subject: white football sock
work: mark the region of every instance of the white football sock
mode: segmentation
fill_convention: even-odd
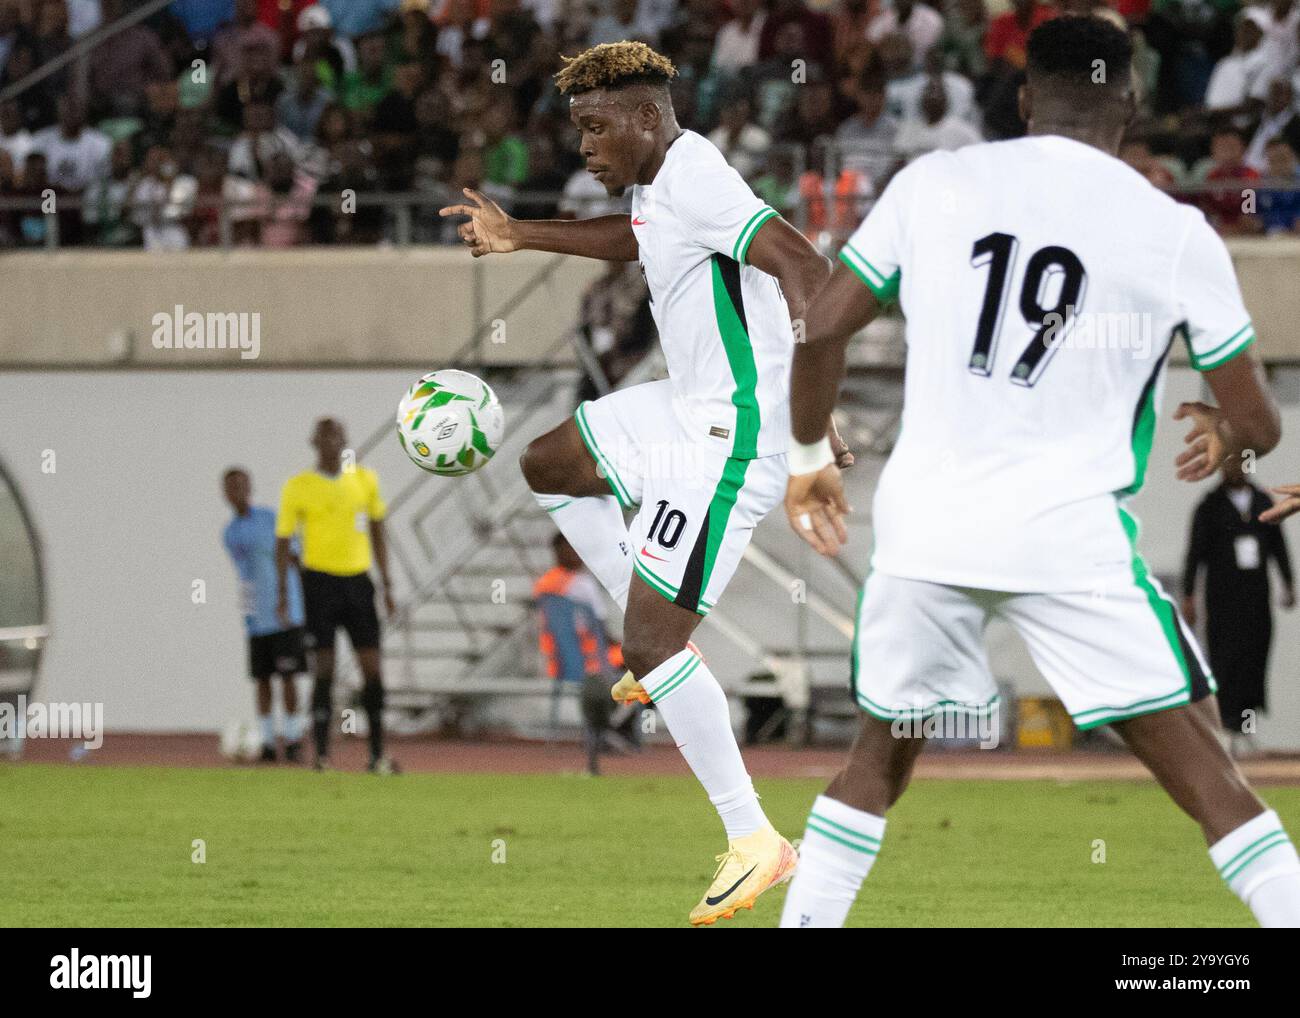
[[[620,607],[625,611],[632,570],[632,550],[627,528],[617,499],[613,496],[576,497],[534,493],[537,502],[551,517],[587,567]]]
[[[1242,825],[1209,848],[1209,853],[1220,875],[1239,898],[1251,909],[1263,928],[1300,928],[1300,858],[1282,826],[1276,812],[1269,810]]]
[[[856,809],[822,794],[815,802],[809,817],[800,849],[798,866],[786,897],[780,924],[781,928],[838,928],[842,926],[862,884],[873,864],[883,839],[886,823],[884,818]]]
[[[274,747],[276,739],[275,722],[273,714],[259,715],[259,725],[262,745],[265,747]]]
[[[744,764],[732,728],[725,693],[701,658],[689,649],[684,649],[640,679],[682,754],[718,811],[729,841],[749,835],[769,825]]]
[[[304,722],[302,715],[296,714],[286,714],[284,718],[284,732],[286,740],[291,743],[298,742],[302,737]]]

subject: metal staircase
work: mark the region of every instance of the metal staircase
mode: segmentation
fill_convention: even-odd
[[[492,465],[465,477],[443,478],[422,473],[406,459],[385,421],[356,452],[380,474],[390,494],[387,532],[398,613],[385,627],[384,652],[389,705],[400,714],[396,727],[414,731],[450,727],[471,734],[485,724],[502,724],[531,735],[552,733],[561,714],[571,723],[577,706],[563,707],[552,697],[564,691],[542,676],[530,593],[536,577],[552,565],[553,522],[534,502],[515,463],[529,441],[571,415],[579,371],[569,367],[490,369],[472,366],[495,387],[506,411],[506,435]],[[851,502],[858,505],[848,562],[821,560],[790,531],[779,509],[760,527],[728,591],[728,600],[709,615],[697,637],[722,683],[736,696],[779,696],[797,716],[807,712],[819,686],[846,690],[853,607],[870,546],[869,495],[892,443],[901,404],[901,381],[873,370],[848,379],[841,425],[859,460],[848,476]],[[654,353],[626,381],[630,385],[662,374],[662,361]],[[580,337],[568,336],[561,342],[578,344],[578,360],[585,360]]]

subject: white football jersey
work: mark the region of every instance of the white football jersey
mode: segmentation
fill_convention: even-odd
[[[1207,371],[1242,353],[1255,338],[1226,248],[1198,210],[1174,202],[1122,162],[1089,145],[1058,136],[1036,136],[929,154],[899,172],[839,256],[879,298],[898,297],[906,319],[907,356],[901,431],[874,498],[874,569],[902,577],[969,587],[1018,592],[1099,591],[1114,583],[1132,584],[1143,565],[1136,552],[1136,523],[1121,507],[1143,482],[1159,410],[1166,359],[1176,335],[1184,337],[1194,367]]]
[[[745,263],[746,254],[759,228],[778,213],[760,200],[710,141],[695,132],[685,131],[672,143],[652,184],[632,187],[632,227],[640,248],[640,264],[651,294],[651,305],[674,392],[674,408],[687,430],[737,458],[747,459],[786,452],[789,440],[788,387],[794,339],[788,308],[775,278]]]

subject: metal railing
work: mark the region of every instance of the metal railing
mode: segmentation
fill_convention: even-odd
[[[184,247],[232,249],[240,246],[259,247],[258,243],[239,244],[237,228],[243,224],[286,223],[276,215],[292,204],[303,213],[293,220],[302,229],[302,240],[286,247],[307,246],[310,212],[322,211],[336,217],[354,217],[377,209],[383,220],[370,226],[378,231],[368,245],[457,244],[455,228],[464,219],[439,217],[439,208],[463,200],[458,193],[433,194],[427,191],[360,193],[348,196],[346,211],[339,196],[317,194],[308,201],[270,193],[262,199],[237,201],[205,196],[189,204],[173,201],[122,201],[114,207],[111,221],[103,225],[98,218],[86,219],[84,213],[97,210],[96,204],[85,197],[51,190],[50,196],[0,195],[0,250],[42,247],[53,250],[64,246],[59,217],[71,213],[81,213],[82,248],[137,248],[144,243],[102,244],[83,236],[104,227],[127,227],[142,234],[148,229],[176,225],[188,231]],[[872,194],[847,195],[835,192],[835,177],[823,177],[821,197],[812,198],[804,192],[787,210],[792,222],[826,251],[839,246],[875,202]],[[1300,191],[1300,181],[1243,178],[1171,186],[1163,190],[1180,199],[1219,201],[1238,193],[1243,196]],[[551,204],[579,210],[579,217],[591,208],[605,208],[606,199],[568,197],[557,191],[521,191],[503,199],[505,208]],[[216,216],[216,244],[190,244],[189,235],[198,223]],[[23,219],[40,218],[40,241],[19,242]],[[850,222],[825,221],[827,201],[851,211]],[[1259,212],[1242,208],[1242,216],[1257,216]],[[355,241],[339,241],[336,246],[357,245]],[[6,218],[13,236],[6,238]]]

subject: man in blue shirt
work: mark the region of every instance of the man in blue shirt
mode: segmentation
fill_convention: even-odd
[[[272,709],[271,675],[279,675],[282,680],[284,722],[285,760],[296,763],[300,757],[303,719],[298,711],[295,675],[307,671],[304,647],[304,614],[301,585],[296,565],[290,567],[286,580],[289,629],[283,625],[277,615],[278,585],[275,556],[275,510],[251,504],[251,479],[246,471],[233,467],[223,474],[223,492],[235,514],[223,532],[223,544],[233,561],[239,577],[249,643],[249,672],[256,684],[256,695],[262,743],[261,760],[275,762],[277,734]]]
[[[320,6],[329,11],[337,34],[353,38],[384,27],[387,16],[399,7],[400,0],[321,0]]]
[[[1288,140],[1282,137],[1277,137],[1268,143],[1266,150],[1267,172],[1258,189],[1258,211],[1266,233],[1292,233],[1300,229],[1300,190],[1268,187],[1271,182],[1300,187],[1300,170],[1298,166],[1297,153]]]

